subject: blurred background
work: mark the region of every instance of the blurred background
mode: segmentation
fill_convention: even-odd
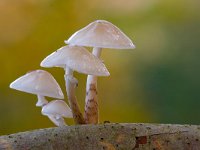
[[[120,28],[127,36],[131,38],[136,46],[135,50],[124,50],[104,49],[102,57],[112,76],[99,78],[98,86],[99,90],[100,116],[100,122],[108,121],[113,122],[138,122],[161,123],[196,124],[200,124],[200,119],[198,116],[200,113],[200,70],[199,66],[200,62],[200,15],[200,0],[169,0],[165,1],[155,0],[100,0],[86,1],[69,0],[0,0],[0,62],[1,66],[0,75],[0,135],[29,130],[54,126],[46,117],[41,115],[41,108],[35,106],[37,96],[10,89],[9,84],[17,78],[23,75],[28,71],[42,68],[38,65],[48,55],[59,48],[64,45],[64,40],[68,39],[74,32],[82,28],[91,22],[98,19],[108,20]],[[85,87],[86,75],[75,73],[76,78],[79,80],[79,86],[77,90],[77,97],[83,111],[85,96]],[[65,87],[63,77],[64,73],[63,69],[57,68],[52,68],[48,69],[43,68],[53,74],[65,93]],[[73,124],[72,119],[66,119],[67,124]]]

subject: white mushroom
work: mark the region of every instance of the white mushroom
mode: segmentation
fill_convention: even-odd
[[[60,126],[66,125],[65,121],[64,121],[63,117],[68,118],[72,118],[72,114],[71,110],[67,104],[62,100],[54,100],[50,102],[49,103],[42,107],[42,114],[48,116],[48,117],[55,125]]]
[[[77,79],[73,77],[73,71],[76,71],[81,73],[94,75],[99,76],[109,76],[109,73],[107,69],[100,59],[88,52],[85,48],[77,46],[72,46],[68,45],[61,48],[55,52],[46,57],[41,63],[42,68],[43,67],[61,67],[65,69],[65,75],[64,75],[66,83],[66,87],[69,103],[72,110],[74,120],[76,124],[81,124],[85,123],[81,112],[76,99],[75,94],[75,88],[78,83]]]
[[[33,94],[36,94],[38,98],[38,100],[36,104],[38,107],[46,105],[49,102],[45,99],[44,95],[45,96],[62,99],[64,98],[64,96],[60,87],[56,81],[51,74],[46,71],[42,70],[37,70],[29,72],[28,73],[21,77],[17,79],[13,82],[10,84],[10,88],[25,92]]]
[[[66,42],[64,43],[73,45],[84,46],[93,47],[93,51],[92,53],[99,58],[100,58],[102,48],[124,49],[131,49],[135,48],[134,44],[132,42],[121,30],[111,23],[107,21],[103,20],[98,20],[91,23],[82,29],[73,34]],[[86,89],[87,94],[86,96],[85,113],[86,111],[84,118],[85,116],[86,123],[94,123],[94,124],[98,123],[98,109],[96,104],[98,104],[97,95],[97,77],[92,75],[88,75]],[[95,109],[90,109],[93,108]]]

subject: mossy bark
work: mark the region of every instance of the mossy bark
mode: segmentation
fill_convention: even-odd
[[[186,149],[196,150],[200,149],[200,126],[194,125],[176,125],[154,124],[135,124],[131,123],[117,124],[107,123],[109,124],[91,125],[85,125],[67,126],[54,128],[42,129],[33,131],[29,131],[25,132],[2,136],[0,138],[0,150],[53,150],[93,150],[101,150],[105,149],[110,150],[162,150],[188,150]]]

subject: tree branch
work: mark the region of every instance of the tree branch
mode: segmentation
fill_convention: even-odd
[[[154,124],[142,124],[126,123],[120,124],[106,123],[108,124],[92,125],[81,125],[60,127],[54,128],[42,129],[33,131],[29,131],[25,132],[2,136],[0,136],[0,150],[38,150],[63,150],[96,150],[100,149],[115,150],[121,149],[122,150],[144,150],[148,149],[157,150],[171,150],[187,149],[196,150],[200,148],[200,126],[194,125],[176,125]]]

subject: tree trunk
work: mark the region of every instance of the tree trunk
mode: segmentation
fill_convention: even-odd
[[[158,150],[200,150],[200,126],[194,125],[176,125],[154,124],[149,124],[119,123],[121,124],[105,123],[107,124],[91,125],[84,125],[68,126],[52,128],[30,131],[8,135],[0,136],[0,150],[55,150],[105,150]]]

